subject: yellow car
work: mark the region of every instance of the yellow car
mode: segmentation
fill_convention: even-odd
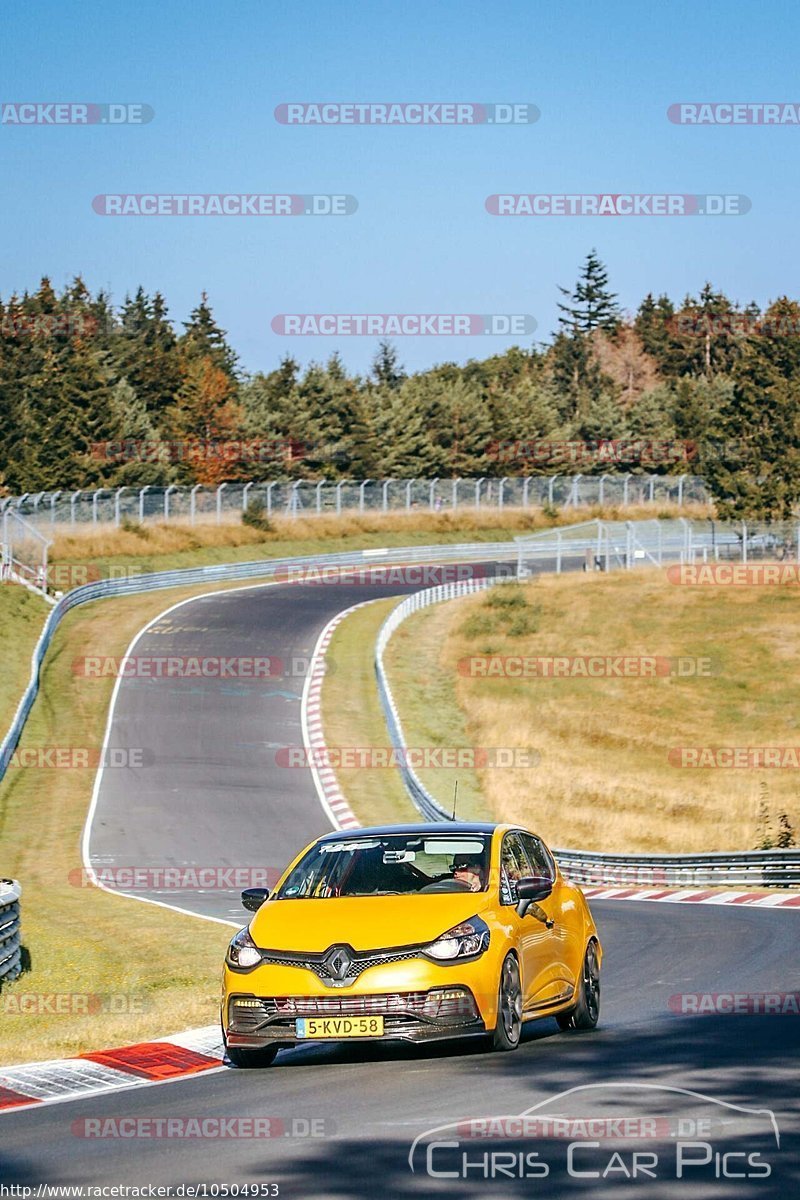
[[[455,822],[366,828],[323,836],[301,851],[272,892],[251,888],[242,894],[243,904],[256,915],[230,942],[224,969],[221,1020],[229,1060],[239,1067],[268,1065],[281,1048],[318,1041],[401,1039],[416,1042],[465,1037],[489,1037],[497,1050],[512,1050],[519,1044],[525,1020],[554,1016],[562,1029],[592,1029],[599,1018],[601,948],[596,927],[582,892],[563,878],[550,852],[538,836],[515,825]]]

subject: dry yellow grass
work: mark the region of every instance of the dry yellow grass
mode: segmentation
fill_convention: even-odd
[[[692,851],[754,848],[760,839],[759,806],[765,801],[775,830],[780,812],[785,812],[796,831],[800,825],[796,769],[695,769],[670,765],[670,749],[699,746],[800,746],[796,699],[800,609],[793,589],[673,586],[659,570],[631,574],[542,577],[524,588],[526,622],[536,630],[514,636],[488,593],[432,609],[407,621],[403,641],[391,650],[390,672],[409,744],[438,737],[452,725],[457,710],[470,746],[500,746],[537,751],[542,757],[535,770],[488,768],[478,772],[484,796],[496,818],[526,821],[555,846],[612,851]],[[470,678],[458,671],[459,660],[475,655],[666,655],[711,659],[714,674],[706,678]],[[414,656],[398,673],[397,651]]]
[[[372,513],[296,518],[274,517],[271,531],[262,533],[235,521],[191,525],[180,523],[148,523],[139,530],[100,525],[63,529],[56,525],[50,556],[52,563],[145,560],[149,570],[190,562],[296,555],[383,544],[379,539],[385,538],[388,545],[418,544],[435,534],[435,540],[490,540],[601,516],[607,519],[640,519],[656,515],[706,517],[712,512],[705,505],[682,509],[664,505],[622,510],[614,507],[560,510],[556,518],[546,516],[541,508],[450,512]]]

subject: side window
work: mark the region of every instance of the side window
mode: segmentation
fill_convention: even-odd
[[[512,832],[505,835],[501,853],[501,877],[500,898],[502,904],[516,904],[516,880],[532,874],[532,869],[529,863],[519,834]]]
[[[551,879],[555,879],[555,869],[553,861],[549,853],[540,839],[530,834],[521,834],[520,838],[523,844],[532,868],[532,873],[545,876]]]

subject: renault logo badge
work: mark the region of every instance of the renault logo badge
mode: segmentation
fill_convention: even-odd
[[[343,981],[347,975],[352,963],[352,956],[346,947],[340,946],[332,948],[326,955],[323,961],[326,968],[332,979],[339,981]]]

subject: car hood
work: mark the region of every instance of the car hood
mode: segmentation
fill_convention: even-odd
[[[490,907],[489,893],[439,893],[430,896],[420,895],[283,900],[273,900],[263,904],[249,925],[251,936],[260,948],[268,949],[322,952],[334,944],[348,944],[356,951],[417,944],[434,940],[454,925]]]

